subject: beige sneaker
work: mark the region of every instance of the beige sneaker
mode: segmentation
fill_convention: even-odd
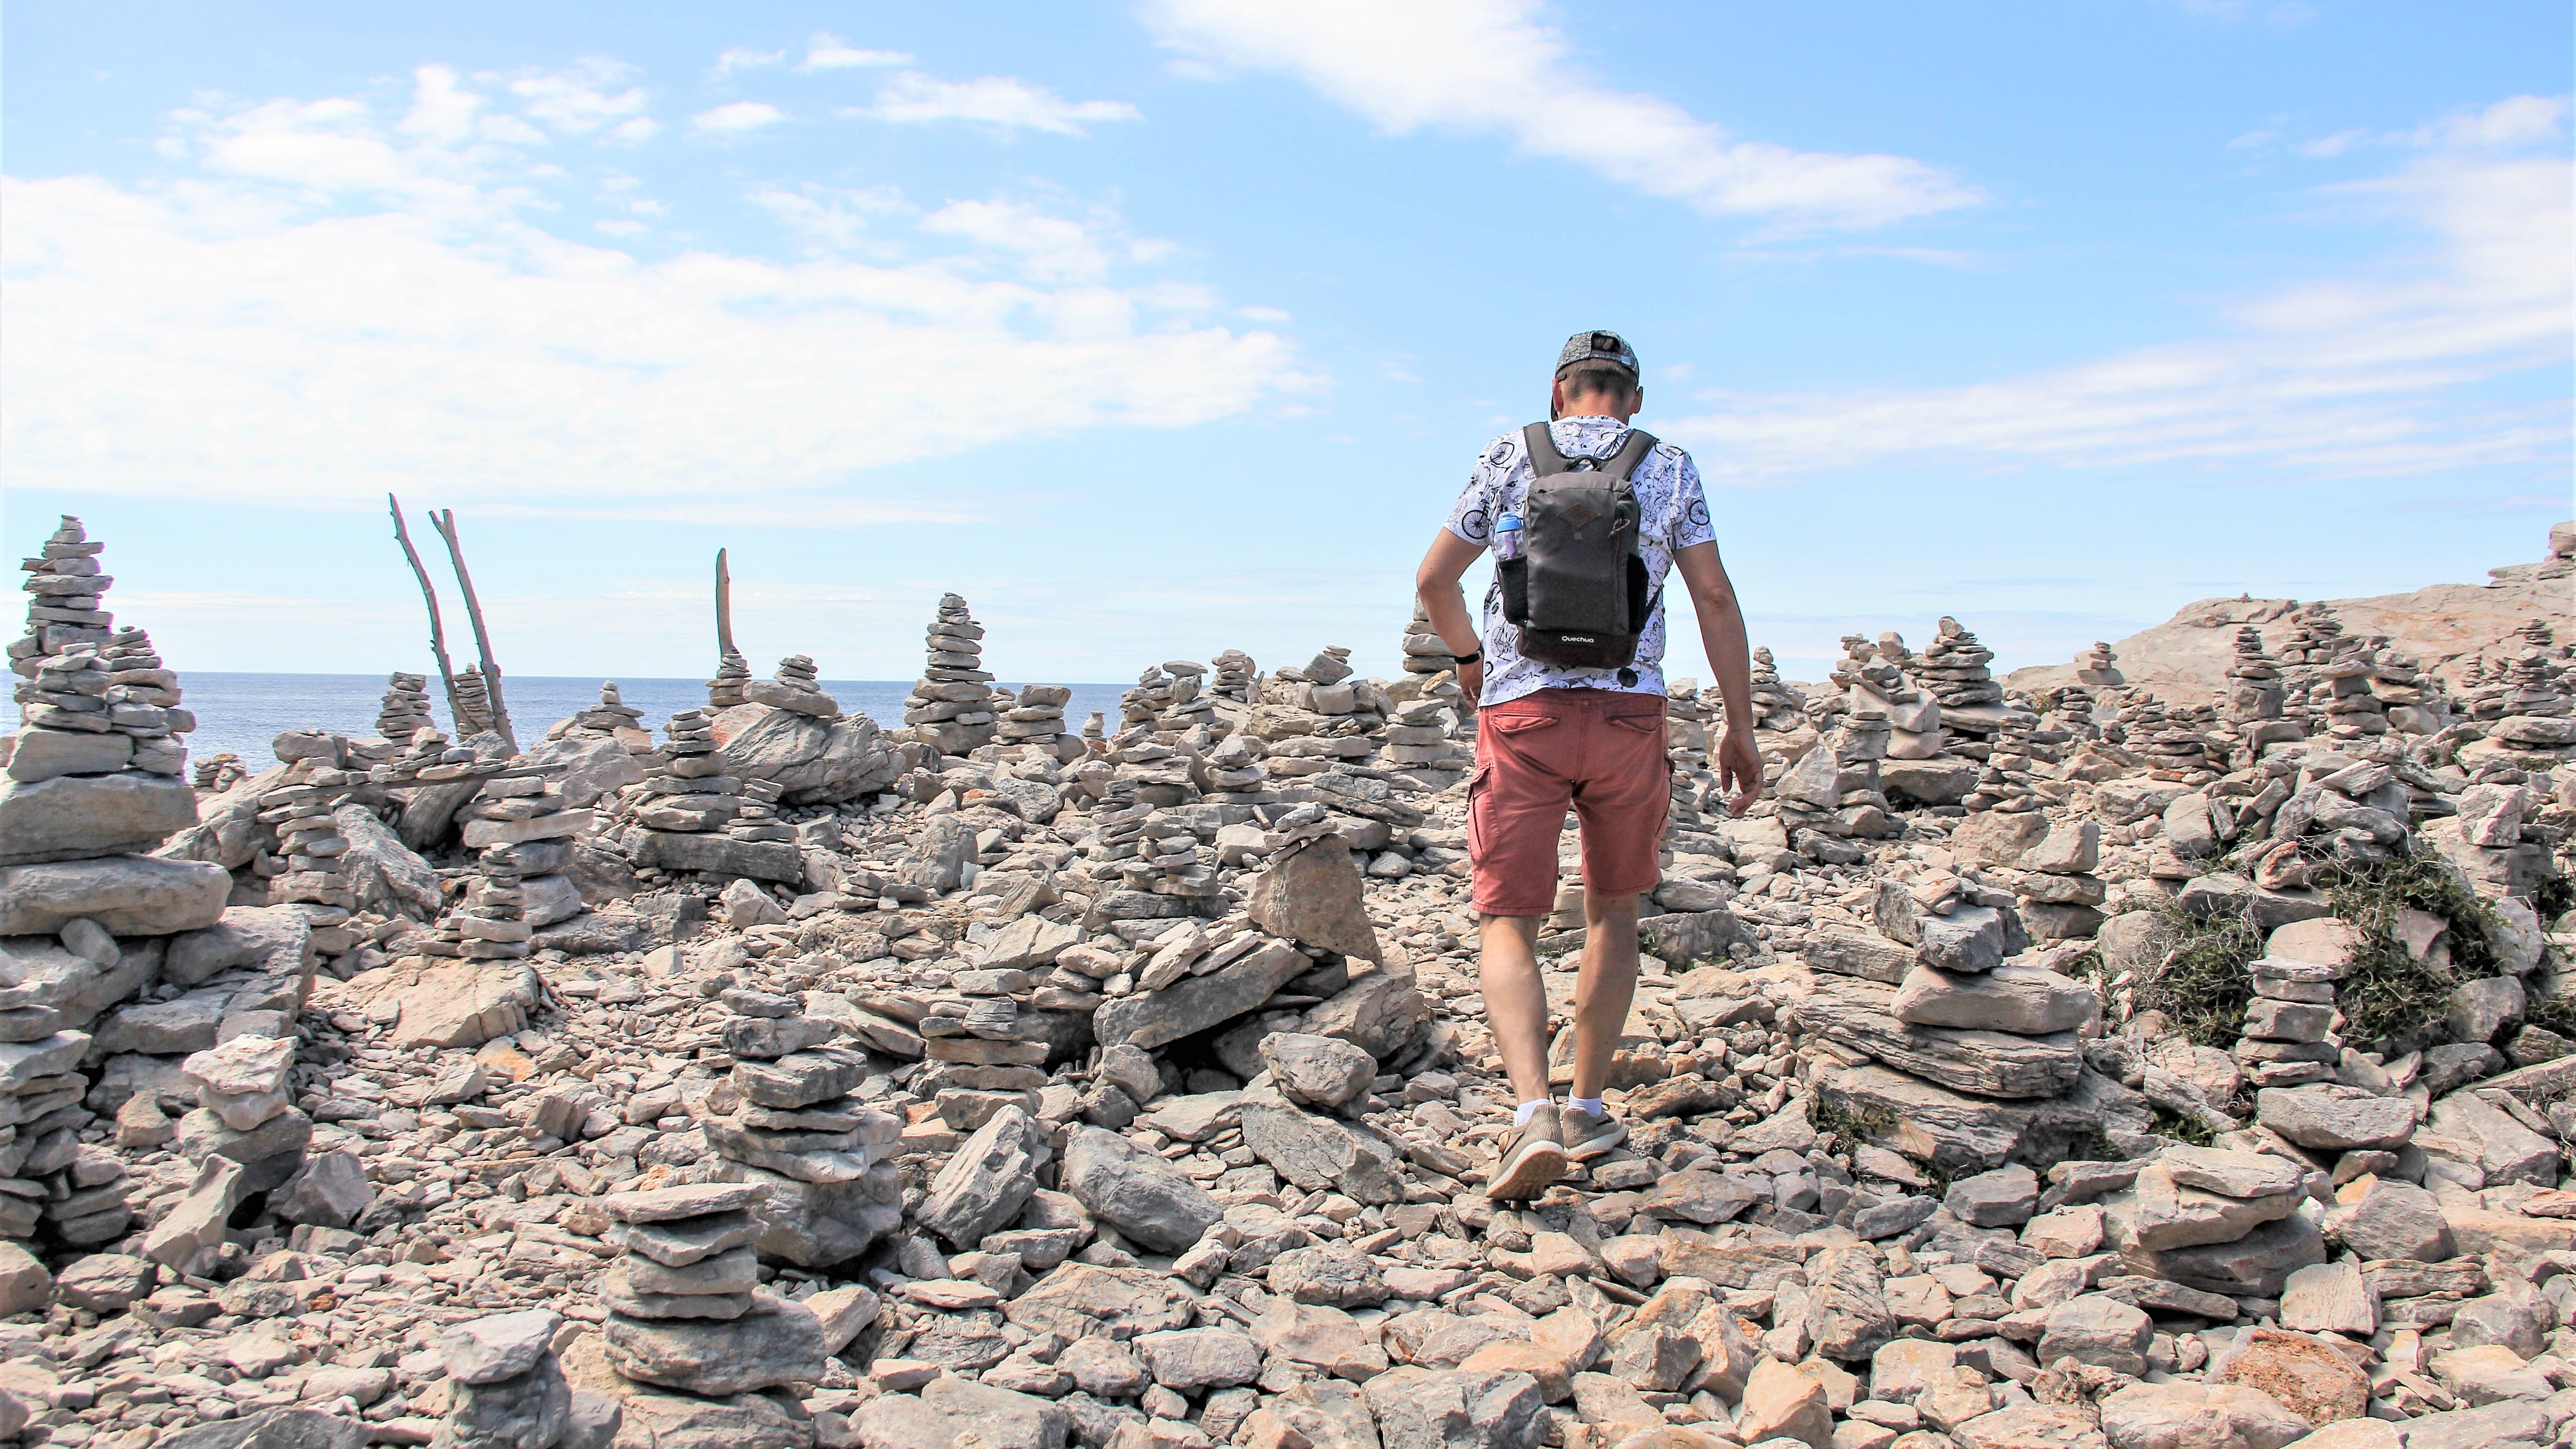
[[[1485,1189],[1491,1199],[1522,1200],[1533,1198],[1564,1177],[1569,1161],[1560,1136],[1559,1109],[1552,1103],[1539,1108],[1507,1141]]]
[[[1608,1152],[1626,1139],[1625,1125],[1605,1114],[1596,1115],[1584,1109],[1569,1105],[1560,1111],[1560,1136],[1567,1157],[1574,1161],[1585,1161]]]

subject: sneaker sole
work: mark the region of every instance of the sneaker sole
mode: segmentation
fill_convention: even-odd
[[[1575,1161],[1582,1161],[1605,1154],[1623,1142],[1627,1136],[1624,1125],[1613,1122],[1604,1132],[1582,1142],[1568,1145],[1565,1150],[1567,1157]]]
[[[1498,1166],[1486,1189],[1488,1198],[1525,1199],[1533,1197],[1565,1176],[1569,1160],[1564,1150],[1555,1143],[1540,1141],[1527,1144]]]

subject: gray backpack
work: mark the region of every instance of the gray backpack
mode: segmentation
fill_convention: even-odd
[[[1554,444],[1548,423],[1532,423],[1523,433],[1535,474],[1524,501],[1522,557],[1496,561],[1496,577],[1506,620],[1518,628],[1518,651],[1524,658],[1570,667],[1622,670],[1633,662],[1637,644],[1658,598],[1640,550],[1641,505],[1629,478],[1658,442],[1652,435],[1632,428],[1616,453],[1604,460],[1565,457]]]

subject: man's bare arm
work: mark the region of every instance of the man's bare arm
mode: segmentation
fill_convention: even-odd
[[[1754,718],[1751,697],[1751,655],[1741,608],[1714,541],[1684,547],[1675,556],[1675,565],[1691,597],[1710,666],[1724,705],[1725,722],[1718,753],[1720,787],[1731,795],[1730,808],[1737,815],[1757,797],[1764,781],[1761,762],[1753,741]]]
[[[1467,656],[1481,649],[1481,637],[1464,601],[1458,582],[1484,550],[1444,528],[1439,532],[1417,571],[1417,592],[1430,624],[1454,656]],[[1459,684],[1471,700],[1481,694],[1483,670],[1482,662],[1461,666]],[[1749,699],[1749,672],[1746,689]]]

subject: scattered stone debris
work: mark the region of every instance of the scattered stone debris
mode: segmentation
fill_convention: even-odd
[[[1340,648],[1265,674],[1241,652],[1148,668],[1109,721],[1066,730],[1063,686],[997,690],[964,600],[943,598],[901,728],[842,713],[802,654],[759,681],[735,654],[658,741],[614,687],[517,756],[469,714],[454,742],[431,726],[423,676],[395,674],[373,739],[289,731],[270,770],[185,761],[176,676],[99,608],[98,550],[68,518],[38,560],[0,811],[0,1436],[69,1445],[827,1446],[1136,1449],[1679,1449],[2547,1445],[2576,1423],[2576,1007],[2567,998],[2576,759],[2567,618],[2535,619],[2494,657],[2426,666],[2314,604],[2235,622],[2213,694],[2136,686],[2098,643],[2053,688],[2009,689],[1956,619],[1923,650],[1853,635],[1830,681],[1797,687],[1755,655],[1763,799],[1730,819],[1708,767],[1717,702],[1676,680],[1666,872],[1643,917],[1644,972],[1609,1091],[1630,1138],[1534,1203],[1495,1203],[1478,1186],[1511,1113],[1479,998],[1463,821],[1474,724],[1449,658],[1416,617],[1399,680],[1358,678]],[[1584,917],[1570,873],[1541,940],[1551,1008],[1570,1016]]]

